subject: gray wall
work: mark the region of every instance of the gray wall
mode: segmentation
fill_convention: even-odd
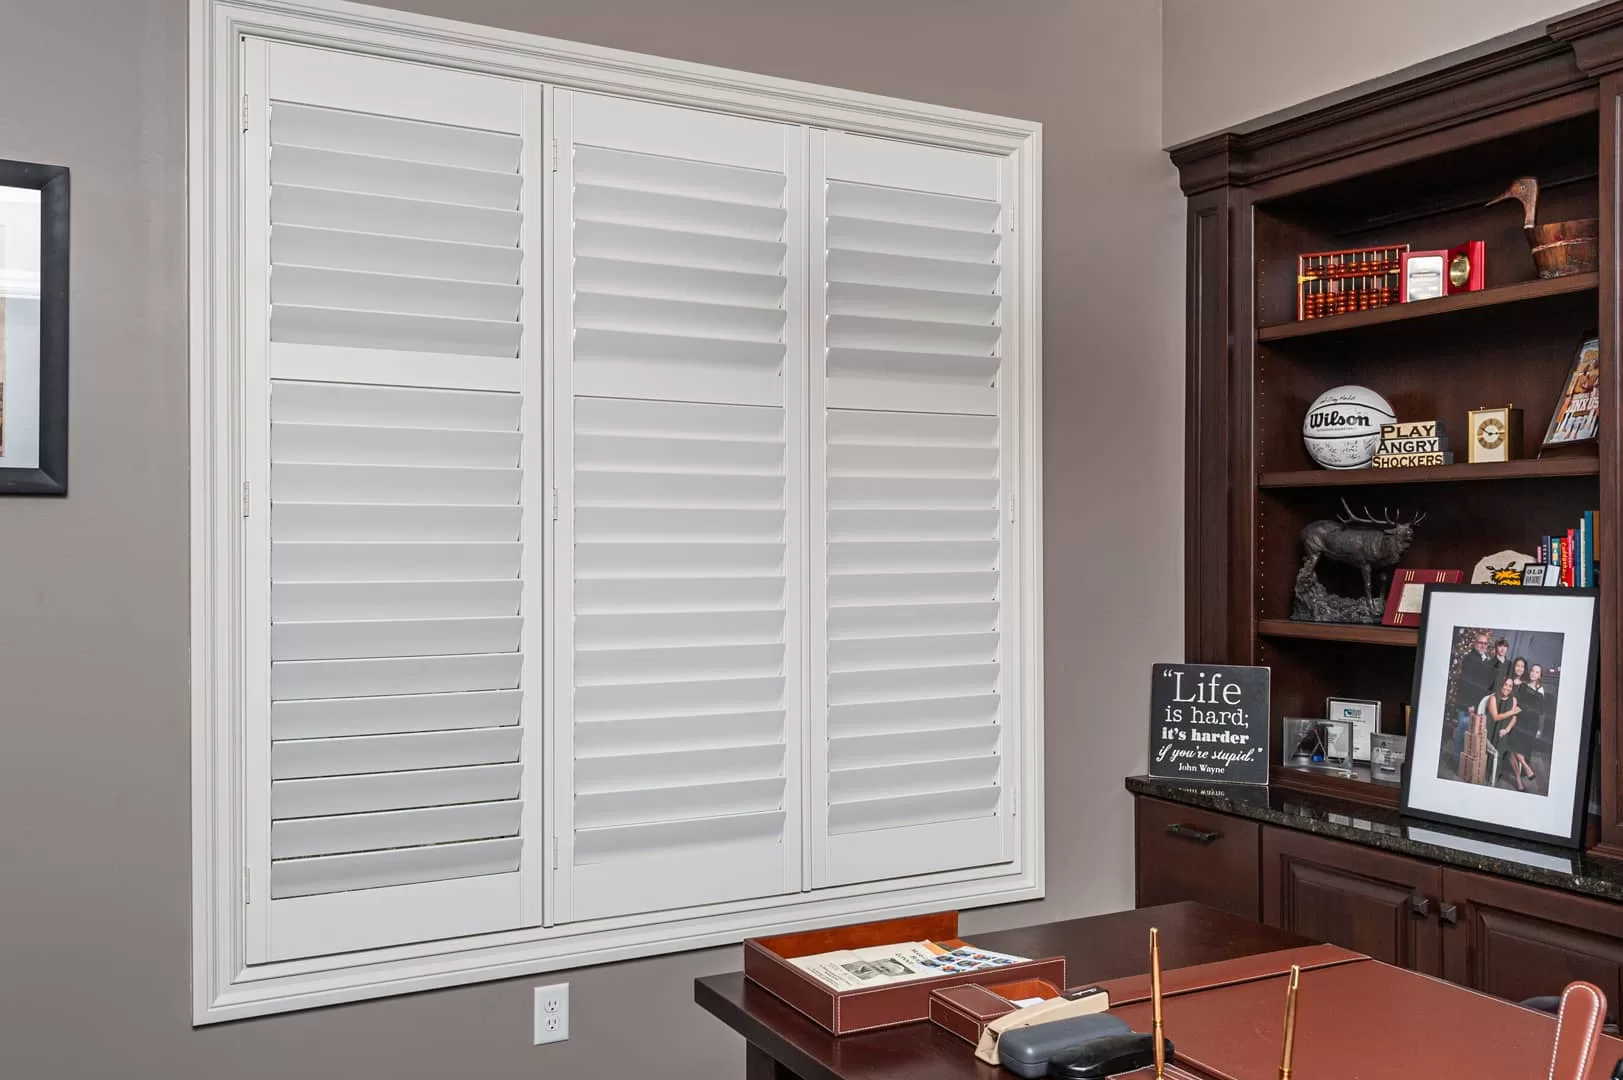
[[[741,1075],[741,1045],[690,1003],[693,976],[737,967],[736,948],[571,971],[574,1041],[531,1047],[528,986],[550,978],[510,981],[192,1030],[189,1007],[187,383],[185,265],[186,0],[0,0],[0,156],[64,164],[73,168],[72,493],[65,501],[0,500],[0,1074],[24,1080],[43,1078],[475,1078]],[[1181,203],[1159,144],[1161,28],[1157,3],[949,0],[415,0],[414,8],[561,37],[1043,121],[1045,125],[1048,901],[975,915],[970,928],[1013,925],[1131,905],[1130,809],[1120,777],[1142,767],[1148,663],[1178,656],[1181,639]]]
[[[1535,24],[1581,6],[1572,0],[1365,0],[1344,4],[1304,3],[1297,0],[1164,0],[1164,97],[1162,145],[1171,146],[1338,91]]]

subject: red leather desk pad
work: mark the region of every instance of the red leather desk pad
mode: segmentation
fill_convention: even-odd
[[[1304,971],[1368,959],[1365,955],[1332,944],[1321,944],[1293,948],[1163,971],[1162,988],[1164,997],[1264,978],[1289,974],[1291,965],[1297,965]],[[1150,998],[1150,976],[1143,973],[1097,984],[1108,992],[1113,1008]]]
[[[1305,1080],[1410,1080],[1422,1076],[1485,1080],[1540,1080],[1548,1074],[1555,1031],[1554,1018],[1485,995],[1366,959],[1302,971],[1292,1074]],[[1164,1029],[1183,1067],[1219,1080],[1265,1080],[1277,1076],[1282,1040],[1286,977],[1281,975],[1163,997]],[[1604,1037],[1589,1074],[1590,1080],[1606,1080],[1623,1051],[1623,1040]],[[1110,1010],[1139,1031],[1151,1030],[1150,1004],[1145,1000]]]

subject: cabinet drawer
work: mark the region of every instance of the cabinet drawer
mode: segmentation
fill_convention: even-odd
[[[1254,822],[1144,797],[1135,798],[1136,835],[1136,904],[1141,907],[1192,900],[1254,920],[1259,919],[1260,829]]]

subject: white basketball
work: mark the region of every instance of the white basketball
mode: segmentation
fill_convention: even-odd
[[[1303,437],[1309,455],[1321,466],[1332,469],[1355,469],[1369,467],[1381,442],[1381,425],[1397,422],[1391,404],[1380,395],[1365,387],[1347,384],[1327,391],[1312,402],[1303,423]]]

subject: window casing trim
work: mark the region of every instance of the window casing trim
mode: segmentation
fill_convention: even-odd
[[[1005,866],[833,889],[694,909],[655,920],[643,916],[552,926],[273,964],[246,965],[241,904],[255,889],[246,871],[239,810],[243,793],[242,668],[236,653],[243,498],[238,409],[243,383],[237,291],[241,40],[253,36],[454,67],[572,89],[590,90],[1009,156],[1017,181],[1011,206],[1019,288],[1007,320],[1018,438],[1017,543],[1010,553],[1020,598],[1020,662],[1010,703],[1024,719],[1018,761],[1011,762],[1011,806],[1042,808],[1042,641],[1040,125],[332,0],[191,0],[188,119],[192,595],[193,1019],[200,1024],[727,943],[755,934],[941,909],[1017,902],[1043,896],[1043,825],[1041,812],[1018,816],[1018,858]]]

